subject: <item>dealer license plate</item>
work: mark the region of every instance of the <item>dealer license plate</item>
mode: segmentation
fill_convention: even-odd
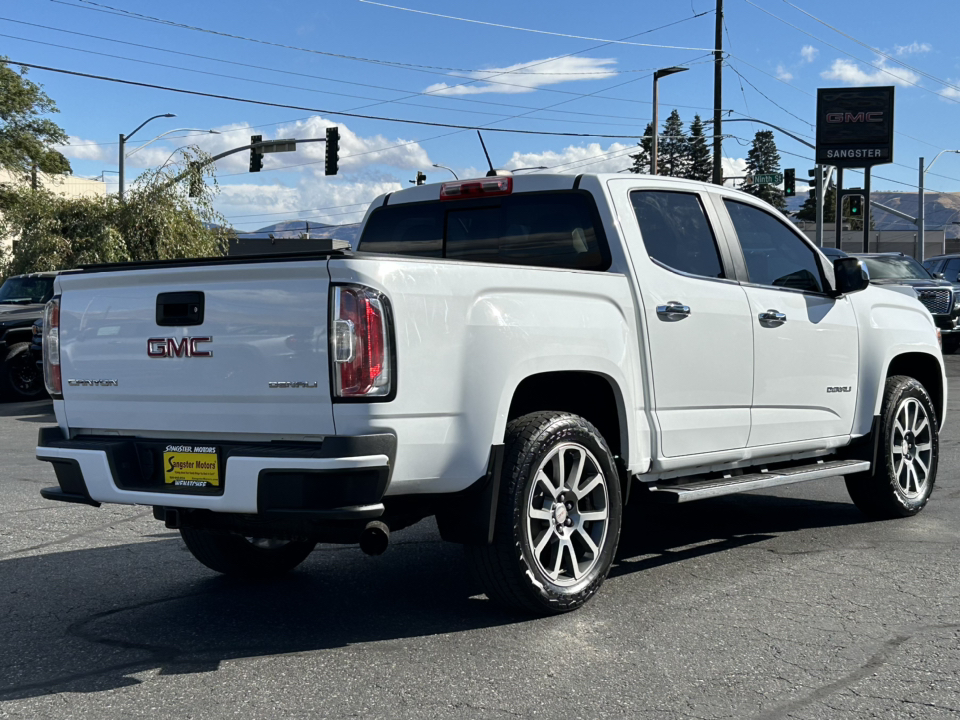
[[[217,448],[213,446],[191,445],[167,445],[163,453],[163,468],[165,485],[187,488],[219,488],[221,484],[219,468],[219,458]]]

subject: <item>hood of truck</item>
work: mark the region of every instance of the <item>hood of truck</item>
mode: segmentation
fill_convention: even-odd
[[[65,274],[58,279],[62,379],[65,420],[73,432],[192,439],[316,439],[334,432],[328,365],[328,274],[325,260],[306,262],[270,262]],[[157,324],[158,295],[179,292],[203,293],[203,323],[177,327]],[[158,355],[157,348],[169,348],[170,352]]]

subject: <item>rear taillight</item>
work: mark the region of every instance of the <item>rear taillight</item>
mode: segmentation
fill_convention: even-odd
[[[334,396],[344,398],[386,397],[391,394],[393,370],[387,299],[380,293],[364,286],[333,286],[331,298],[331,359],[333,363]]]
[[[62,386],[60,356],[60,336],[59,332],[60,318],[60,297],[56,296],[47,303],[44,310],[44,317],[42,342],[44,375],[44,380],[47,391],[51,396],[58,397],[62,395]]]

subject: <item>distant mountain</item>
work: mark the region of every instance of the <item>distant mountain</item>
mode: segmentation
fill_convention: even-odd
[[[340,225],[328,225],[320,223],[295,220],[276,223],[252,232],[242,232],[241,237],[249,239],[265,239],[271,236],[278,238],[297,238],[304,234],[308,234],[312,238],[332,238],[349,242],[355,248],[359,235],[360,224]]]
[[[942,193],[926,192],[925,197],[925,226],[927,230],[936,230],[945,229],[946,238],[960,238],[960,225],[953,225],[953,221],[960,222],[960,193]],[[918,209],[918,193],[901,192],[871,192],[871,200],[916,217]],[[872,208],[872,218],[874,229],[881,231],[907,231],[916,229],[914,224],[876,208]],[[797,212],[806,200],[808,193],[798,191],[797,197],[787,198],[787,212],[791,214]]]

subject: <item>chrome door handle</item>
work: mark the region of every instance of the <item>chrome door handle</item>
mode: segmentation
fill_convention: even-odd
[[[772,309],[759,314],[759,319],[761,323],[781,324],[787,321],[787,316],[783,313]]]
[[[690,307],[675,301],[670,301],[664,305],[657,306],[656,310],[658,315],[667,320],[678,320],[689,316],[691,312]]]

